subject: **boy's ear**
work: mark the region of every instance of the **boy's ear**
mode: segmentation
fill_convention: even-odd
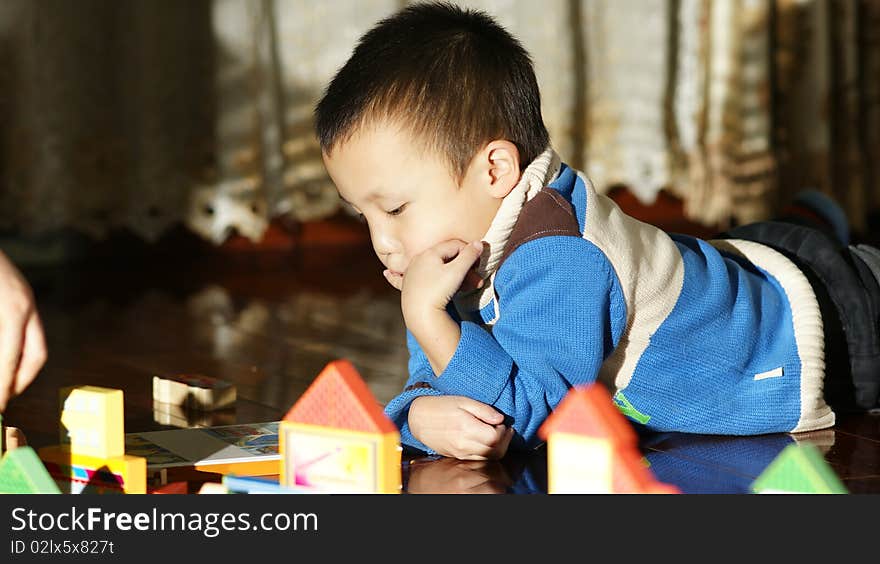
[[[481,153],[484,157],[484,164],[486,168],[488,186],[490,195],[496,198],[504,198],[518,183],[521,177],[518,149],[512,142],[505,140],[496,140],[489,143]]]

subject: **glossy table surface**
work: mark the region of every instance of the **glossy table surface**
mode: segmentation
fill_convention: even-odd
[[[87,384],[124,389],[126,432],[172,429],[153,418],[152,375],[196,372],[235,382],[239,399],[234,407],[203,416],[190,424],[219,425],[279,420],[329,360],[346,357],[354,363],[379,401],[385,403],[398,393],[406,379],[407,351],[398,295],[382,278],[378,262],[365,245],[314,247],[278,257],[207,258],[182,262],[157,259],[24,269],[34,287],[49,346],[49,360],[37,380],[24,394],[11,402],[4,423],[21,428],[33,447],[58,443],[58,389],[65,386]],[[685,493],[748,493],[750,484],[786,445],[802,440],[819,445],[826,459],[851,493],[880,493],[880,415],[841,414],[834,429],[798,436],[784,434],[753,437],[723,437],[672,433],[641,435],[641,448],[658,480],[678,486]],[[468,462],[405,453],[402,471],[406,493],[546,493],[546,456],[543,448],[531,453],[512,453],[502,461]]]

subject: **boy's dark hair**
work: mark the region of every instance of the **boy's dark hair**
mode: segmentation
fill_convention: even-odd
[[[337,144],[346,140],[360,127],[369,121],[387,119],[399,123],[425,142],[426,146],[445,155],[457,180],[461,181],[473,155],[486,143],[495,139],[505,139],[515,144],[520,154],[521,167],[525,167],[548,147],[549,136],[541,115],[540,94],[530,56],[516,39],[484,12],[459,8],[444,1],[412,5],[379,22],[360,39],[352,55],[331,81],[315,110],[316,130],[322,150],[329,153]]]

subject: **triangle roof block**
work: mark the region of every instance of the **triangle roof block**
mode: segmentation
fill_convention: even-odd
[[[0,493],[10,494],[14,493],[53,494],[61,494],[60,490],[34,449],[29,446],[20,446],[5,453],[0,461]]]
[[[622,446],[616,450],[613,464],[612,477],[614,493],[635,494],[677,494],[681,493],[679,489],[673,485],[659,482],[646,464],[641,454],[634,448],[630,446]]]
[[[389,419],[357,370],[349,360],[339,359],[327,364],[283,418],[287,421],[348,430],[383,434],[398,431],[393,422]]]
[[[638,438],[631,424],[619,410],[604,386],[598,382],[587,385],[572,387],[539,429],[539,437],[545,441],[552,432],[560,432],[584,435],[611,440],[614,445],[637,446]]]
[[[832,468],[828,465],[818,447],[811,443],[798,444],[794,443],[785,447],[752,484],[751,490],[756,493],[767,492],[815,493],[844,494],[849,492]]]

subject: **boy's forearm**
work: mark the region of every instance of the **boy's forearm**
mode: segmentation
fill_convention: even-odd
[[[439,376],[446,368],[458,347],[461,335],[459,325],[445,312],[440,311],[422,319],[416,324],[411,324],[409,329],[418,342],[427,358],[433,370],[435,375]]]

